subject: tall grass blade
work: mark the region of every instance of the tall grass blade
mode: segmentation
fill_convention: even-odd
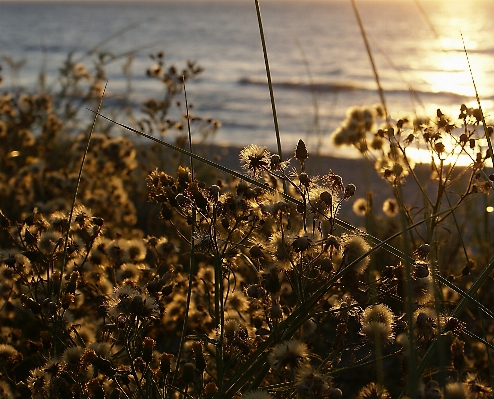
[[[355,0],[351,0],[352,5],[361,33],[372,68],[377,86],[379,95],[385,112],[386,119],[388,122],[389,116],[385,99],[384,92],[381,85],[378,73],[370,47],[364,27],[356,4]]]
[[[481,104],[480,99],[476,85],[471,66],[467,50],[465,44],[463,35],[460,31],[464,51],[467,61],[472,82],[475,92],[477,102],[482,119],[482,123],[486,140],[488,145],[492,165],[494,168],[494,152],[490,136],[491,135],[488,130]],[[492,356],[489,350],[487,350],[487,356],[489,364],[490,380],[491,386],[494,386],[494,375],[493,364],[491,360]],[[493,183],[489,178],[488,180],[493,188],[494,188]]]
[[[277,150],[281,160],[283,160],[281,141],[276,108],[274,96],[274,92],[272,82],[270,69],[269,64],[266,44],[264,31],[262,21],[259,0],[255,0],[255,4],[261,41],[266,72],[269,91],[274,124],[277,144]],[[284,192],[287,193],[287,187],[285,182],[283,182]]]
[[[312,72],[306,55],[303,46],[295,35],[293,35],[296,44],[301,54],[302,61],[304,65],[309,82],[310,91],[313,104],[314,116],[314,132],[318,140],[317,149],[316,147],[317,154],[319,153],[322,143],[321,131],[320,127],[319,114],[319,107],[318,100],[317,91],[315,87]],[[309,145],[309,139],[310,135],[307,135],[306,145]]]
[[[178,374],[181,359],[185,340],[190,308],[192,288],[195,272],[195,262],[194,258],[195,248],[195,225],[194,221],[191,225],[190,243],[191,243],[189,259],[189,268],[190,266],[187,293],[186,306],[184,314],[184,318],[177,357],[175,369],[173,375],[171,384],[174,384]],[[189,148],[190,153],[192,153],[192,146],[190,122],[188,101],[184,76],[182,76],[185,103],[188,134]],[[194,168],[193,157],[190,157],[191,178],[194,182]],[[196,212],[194,208],[192,210],[192,220],[195,221],[196,217]]]
[[[494,168],[494,152],[492,144],[485,119],[481,104],[480,99],[471,67],[471,66],[467,50],[464,41],[463,35],[460,31],[460,34],[462,39],[463,47],[467,62],[469,69],[470,74],[475,92],[476,100],[481,114],[483,127],[488,146],[490,153],[492,163]]]
[[[96,123],[97,118],[102,105],[103,99],[106,91],[108,80],[105,84],[99,103],[97,110],[94,117],[92,126],[89,134],[85,151],[82,158],[75,189],[73,195],[69,217],[67,230],[65,234],[65,238],[64,249],[62,259],[62,268],[60,273],[63,277],[67,259],[68,239],[69,239],[70,227],[72,220],[79,187],[85,162],[86,156],[88,152],[91,139]],[[62,285],[60,283],[59,288],[57,295],[57,299],[60,299]]]

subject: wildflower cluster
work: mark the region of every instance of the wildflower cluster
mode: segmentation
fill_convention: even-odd
[[[491,189],[484,179],[486,158],[493,155],[479,148],[479,111],[461,107],[462,133],[455,137],[453,123],[439,111],[435,120],[420,122],[409,128],[406,119],[377,128],[377,120],[385,118],[380,109],[353,109],[335,136],[335,142],[356,145],[365,156],[374,157],[380,174],[391,183],[395,196],[383,202],[385,218],[375,219],[372,193],[354,202],[354,211],[367,219],[365,228],[357,228],[338,218],[341,208],[356,195],[357,187],[330,170],[319,176],[308,173],[311,158],[303,139],[296,144],[292,159],[285,160],[261,146],[249,145],[240,152],[240,163],[246,175],[235,174],[239,179],[199,177],[197,172],[180,164],[175,171],[147,167],[153,147],[140,146],[127,138],[112,136],[104,127],[92,136],[89,150],[82,134],[70,140],[62,137],[65,125],[56,111],[61,99],[43,95],[7,95],[0,102],[0,199],[0,390],[2,397],[63,398],[291,398],[391,398],[403,393],[416,398],[487,398],[493,395],[488,381],[494,328],[491,310],[482,304],[492,303],[494,290],[487,283],[477,292],[464,293],[492,272],[492,249],[475,245],[493,232],[487,223],[482,231],[451,233],[471,224],[472,211],[466,220],[457,210],[465,201]],[[147,75],[165,84],[166,100],[143,104],[142,130],[165,132],[172,128],[180,133],[195,117],[181,115],[174,121],[167,117],[173,96],[182,90],[181,74],[173,67],[165,68],[164,55],[157,53]],[[420,183],[407,152],[414,142],[421,141],[436,159],[433,169],[434,198],[424,189],[423,213],[406,203],[400,191],[406,176]],[[74,96],[87,82],[94,91],[104,78],[103,62],[92,72],[69,59],[62,70],[62,86]],[[478,150],[466,180],[445,167],[446,155],[451,156],[443,139],[448,135],[466,152]],[[191,62],[182,73],[186,80],[201,71]],[[79,161],[68,155],[86,159],[80,182],[74,172]],[[452,192],[463,185],[454,204],[450,201]],[[195,120],[211,127],[219,126],[215,121]],[[78,183],[77,203],[71,203]],[[144,190],[150,203],[143,204]]]

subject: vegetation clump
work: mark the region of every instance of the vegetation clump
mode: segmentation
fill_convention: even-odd
[[[204,139],[220,126],[218,121],[190,116],[186,108],[175,121],[170,119],[171,106],[186,81],[202,71],[190,61],[181,73],[174,67],[165,68],[163,53],[157,53],[146,75],[163,83],[164,100],[151,99],[142,104],[142,116],[134,118],[141,134],[160,138],[145,146],[126,135],[114,135],[115,124],[99,121],[89,139],[82,133],[70,136],[66,132],[84,132],[87,126],[78,121],[80,104],[93,104],[103,92],[105,54],[100,56],[94,72],[69,58],[61,71],[59,93],[4,93],[0,99],[0,394],[6,398],[345,398],[492,398],[494,315],[492,311],[494,257],[490,238],[493,232],[485,205],[493,183],[485,164],[493,158],[490,142],[493,129],[483,125],[482,111],[462,105],[456,121],[439,111],[433,119],[391,121],[381,107],[353,108],[333,135],[335,145],[354,145],[392,188],[393,197],[375,205],[371,193],[355,199],[360,187],[343,181],[335,169],[318,176],[308,172],[311,158],[303,139],[295,145],[291,160],[252,143],[238,155],[244,174],[216,165],[231,176],[204,173],[197,166],[198,156],[192,152],[191,129]],[[430,170],[426,177],[417,174],[409,150],[415,145],[430,155]],[[340,209],[353,204],[354,212],[365,221],[358,228],[339,218]],[[190,157],[163,164],[163,142],[172,136],[165,144]],[[403,196],[403,184],[415,184],[423,199],[419,206]],[[457,166],[457,159],[465,154],[472,159],[469,167]]]

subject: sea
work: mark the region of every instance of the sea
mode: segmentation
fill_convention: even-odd
[[[149,55],[164,51],[165,68],[175,64],[180,69],[191,59],[204,68],[203,72],[187,83],[187,96],[195,115],[221,121],[221,127],[210,141],[220,145],[244,146],[252,143],[277,148],[270,98],[254,0],[99,1],[0,1],[0,62],[4,81],[0,93],[13,87],[35,92],[41,70],[46,74],[47,86],[54,88],[59,71],[69,54],[90,69],[94,67],[94,52],[106,52],[116,56],[107,66],[107,100],[123,98],[130,88],[132,101],[138,111],[139,103],[148,98],[162,98],[163,90],[161,84],[146,76],[146,70],[156,62]],[[494,96],[494,2],[489,0],[380,0],[355,0],[391,116],[396,119],[413,115],[434,116],[439,107],[445,114],[457,117],[460,105],[476,106],[473,76],[487,119],[493,114]],[[350,149],[334,147],[329,136],[344,119],[348,109],[353,106],[371,106],[379,101],[376,81],[351,0],[259,0],[282,145],[286,151],[292,151],[299,139],[304,139],[311,150],[327,155],[350,158],[358,155]],[[126,71],[132,75],[131,87],[124,67],[129,60],[129,54],[132,58],[131,68]]]

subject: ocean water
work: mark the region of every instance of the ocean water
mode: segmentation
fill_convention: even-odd
[[[153,64],[148,53],[164,50],[166,64],[182,67],[188,59],[197,61],[206,70],[187,85],[189,102],[194,103],[194,114],[221,120],[222,126],[214,138],[215,142],[241,146],[254,143],[275,148],[276,142],[254,0],[171,0],[167,1],[104,2],[0,2],[0,61],[3,66],[4,83],[0,91],[13,84],[34,91],[40,70],[46,70],[48,82],[52,81],[69,53],[92,68],[87,52],[95,48],[117,54],[134,53],[132,96],[135,102],[161,94],[156,82],[145,77],[145,70]],[[461,102],[475,107],[475,96],[461,37],[462,33],[484,110],[489,117],[494,105],[494,25],[490,19],[494,12],[494,1],[356,0],[371,47],[391,115],[396,118],[413,114],[434,116],[438,107],[448,114],[457,115]],[[334,148],[329,139],[331,133],[344,118],[348,107],[371,105],[379,101],[373,73],[350,0],[260,0],[282,142],[286,151],[291,151],[301,137],[313,150],[316,145],[321,153],[342,157],[352,157],[356,154],[350,150]],[[124,56],[108,66],[108,97],[124,96],[128,81],[122,71]],[[19,74],[12,78],[5,58],[25,62]]]

